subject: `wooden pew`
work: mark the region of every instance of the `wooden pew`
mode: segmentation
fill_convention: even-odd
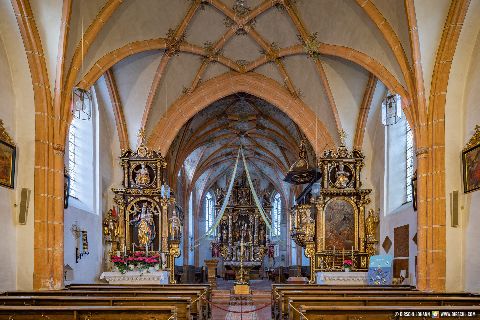
[[[190,298],[191,300],[190,312],[193,317],[197,319],[205,319],[209,312],[207,304],[203,303],[202,297],[206,291],[198,290],[172,290],[169,289],[165,290],[149,290],[145,291],[123,290],[75,290],[62,290],[40,291],[21,291],[7,292],[3,293],[3,296],[58,296],[97,297],[149,297],[153,298],[161,296],[165,297],[172,296],[181,296]]]
[[[209,313],[209,306],[204,302],[203,298],[210,300],[211,294],[211,288],[209,284],[169,284],[147,285],[133,285],[129,284],[121,285],[112,285],[105,283],[99,284],[72,284],[66,287],[66,289],[71,290],[105,291],[118,290],[138,291],[175,290],[180,290],[179,294],[183,293],[184,290],[200,290],[201,292],[197,299],[193,299],[193,306],[192,310],[198,309],[199,312],[203,313],[206,317]]]
[[[288,309],[287,314],[281,315],[287,319],[303,319],[297,311],[303,307],[308,306],[421,306],[480,306],[480,297],[437,297],[433,296],[387,297],[361,297],[357,296],[345,297],[327,297],[297,296],[292,296],[288,302]]]
[[[300,290],[307,291],[315,290],[338,291],[351,290],[386,291],[402,291],[404,290],[409,291],[416,291],[415,287],[403,285],[395,286],[379,286],[357,285],[330,285],[308,284],[299,285],[297,284],[272,284],[272,301],[276,300],[282,291]]]
[[[0,320],[30,320],[34,319],[43,320],[119,320],[173,320],[176,316],[176,308],[172,306],[0,306]]]
[[[424,292],[413,290],[383,290],[379,291],[371,290],[341,290],[337,291],[329,290],[322,290],[318,289],[316,290],[287,290],[278,292],[278,296],[274,301],[274,308],[273,312],[275,316],[286,314],[288,309],[288,301],[291,297],[300,296],[322,297],[326,296],[335,297],[352,297],[350,296],[373,297],[378,296],[382,297],[386,296],[397,297],[405,297],[409,296],[418,297],[424,296],[445,297],[449,296],[458,297],[462,297],[473,296],[466,293],[446,293],[448,292],[438,293]]]
[[[190,297],[175,296],[139,297],[98,297],[70,296],[66,297],[62,296],[5,296],[0,298],[0,305],[11,306],[170,306],[176,307],[178,319],[191,319],[190,306],[192,301]]]
[[[299,310],[309,320],[318,320],[322,319],[337,320],[363,319],[374,320],[408,319],[415,320],[424,320],[432,317],[429,313],[436,311],[440,311],[440,319],[459,319],[459,315],[450,316],[446,316],[445,312],[470,312],[477,315],[469,318],[473,319],[478,318],[480,314],[480,306],[393,306],[301,306]],[[401,316],[402,311],[403,315],[407,312],[421,312],[424,313],[420,316]]]

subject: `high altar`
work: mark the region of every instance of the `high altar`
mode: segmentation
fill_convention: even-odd
[[[245,274],[248,279],[248,270],[260,267],[267,252],[269,235],[266,224],[261,215],[257,207],[252,193],[248,185],[245,170],[243,174],[234,184],[231,195],[224,214],[217,228],[217,236],[216,240],[212,242],[212,256],[217,257],[222,257],[224,266],[234,269],[238,278],[240,275],[238,271],[242,262]],[[221,188],[217,192],[215,209],[218,214],[224,201],[225,193]],[[269,200],[264,197],[262,207],[267,215],[267,219],[270,219],[271,206]]]
[[[135,152],[130,150],[124,151],[120,158],[124,174],[122,187],[112,189],[115,195],[114,200],[118,208],[118,213],[111,210],[104,220],[104,236],[109,254],[106,265],[114,269],[111,265],[110,260],[116,263],[116,270],[120,265],[122,272],[114,271],[104,272],[101,277],[112,283],[175,283],[174,274],[175,258],[180,256],[179,246],[181,238],[181,218],[177,213],[175,207],[175,199],[166,183],[166,161],[160,153],[145,146],[142,138],[142,142]]]
[[[366,273],[369,263],[369,257],[375,254],[378,241],[376,237],[376,229],[378,222],[378,216],[372,209],[366,216],[364,207],[370,203],[369,195],[371,190],[362,188],[360,172],[364,164],[364,155],[359,151],[355,150],[351,152],[343,145],[336,150],[328,150],[318,159],[317,166],[321,172],[320,190],[310,198],[308,202],[294,207],[291,213],[292,221],[291,236],[296,243],[304,248],[306,257],[310,259],[311,272],[310,277],[310,283],[315,283],[317,277],[324,279],[329,276],[342,277],[349,276],[352,281],[360,277],[366,281]],[[356,271],[355,274],[334,274],[344,270],[344,260],[351,260],[351,271]]]

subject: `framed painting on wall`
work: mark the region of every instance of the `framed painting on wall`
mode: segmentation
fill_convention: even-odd
[[[4,121],[0,120],[0,185],[6,187],[14,189],[15,166],[16,150],[15,145],[3,126],[3,122]]]
[[[463,168],[463,172],[464,192],[466,193],[475,191],[480,189],[480,126],[477,125],[475,129],[475,133],[466,146],[463,150],[462,155]]]

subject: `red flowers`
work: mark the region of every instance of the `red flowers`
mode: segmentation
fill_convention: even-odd
[[[146,256],[145,252],[138,251],[128,256],[111,256],[111,262],[119,269],[126,269],[126,265],[133,265],[140,269],[146,269],[152,267],[160,263],[160,257],[159,253],[155,253],[150,256]]]
[[[346,267],[351,267],[353,263],[352,264],[352,260],[344,260],[343,264],[345,268]]]

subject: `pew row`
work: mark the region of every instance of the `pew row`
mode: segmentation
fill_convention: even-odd
[[[293,296],[288,301],[288,308],[287,313],[282,316],[287,319],[304,319],[297,311],[307,306],[322,306],[326,307],[337,306],[422,306],[476,306],[480,306],[480,297],[446,297],[424,296],[396,297],[360,297],[356,296],[346,297],[323,297],[301,296]]]
[[[34,319],[45,320],[134,320],[171,320],[176,319],[177,311],[174,306],[0,306],[0,320],[30,320]]]
[[[418,320],[424,320],[432,317],[434,311],[439,312],[439,318],[444,319],[453,319],[472,318],[470,319],[478,318],[480,314],[480,306],[390,306],[300,306],[299,311],[303,314],[304,318],[310,320],[322,320],[326,319],[333,320],[346,320],[357,319],[380,320],[405,319]]]
[[[180,296],[176,296],[138,297],[83,297],[71,296],[67,297],[59,296],[5,296],[0,298],[0,305],[9,306],[164,306],[175,307],[177,311],[177,315],[178,319],[191,319],[190,308],[192,301],[190,297]]]

